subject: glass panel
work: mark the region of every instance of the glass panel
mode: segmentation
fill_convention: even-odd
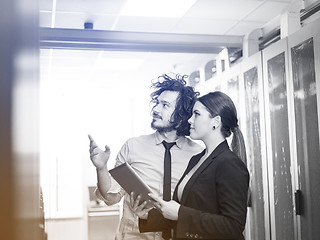
[[[255,67],[244,73],[245,93],[246,119],[247,133],[246,146],[248,161],[248,167],[251,176],[250,185],[251,192],[250,211],[250,215],[252,226],[250,227],[252,239],[257,239],[261,240],[265,239],[264,205],[264,201],[262,171],[261,139],[260,113],[259,102],[260,101],[259,97],[263,97],[259,94],[258,77],[257,67]]]
[[[270,102],[271,134],[273,170],[274,196],[275,220],[276,239],[286,240],[290,240],[294,239],[293,212],[292,186],[290,168],[291,167],[290,160],[289,138],[288,119],[287,94],[286,89],[285,58],[284,53],[281,53],[268,61],[267,67],[268,73],[269,98]]]
[[[320,204],[320,163],[319,158],[320,154],[319,147],[319,136],[316,88],[313,40],[312,37],[291,49],[292,57],[292,63],[294,87],[294,98],[297,141],[296,140],[297,149],[297,155],[299,171],[299,186],[302,192],[303,198],[303,205],[301,219],[301,239],[320,239]]]
[[[235,76],[235,77],[229,79],[228,82],[227,87],[228,91],[227,95],[228,94],[234,103],[237,110],[238,112],[239,110],[239,76]],[[239,113],[238,114],[239,116]]]

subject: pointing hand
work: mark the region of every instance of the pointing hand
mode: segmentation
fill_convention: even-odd
[[[97,169],[100,169],[107,168],[107,163],[110,156],[110,149],[106,144],[105,149],[105,151],[101,150],[91,136],[92,135],[88,135],[88,137],[90,141],[90,146],[89,150],[90,154],[90,158],[92,162]]]

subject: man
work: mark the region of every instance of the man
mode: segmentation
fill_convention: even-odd
[[[155,193],[162,197],[163,193],[164,163],[165,148],[163,142],[176,143],[170,148],[171,160],[171,197],[174,189],[178,181],[182,175],[191,157],[196,154],[202,151],[202,147],[184,136],[189,135],[189,125],[188,120],[192,114],[192,109],[195,102],[197,94],[192,87],[186,85],[185,76],[178,75],[174,78],[170,78],[167,74],[159,77],[157,82],[152,83],[152,87],[156,90],[151,94],[153,104],[152,113],[153,118],[151,126],[156,132],[149,135],[145,135],[129,139],[122,147],[117,156],[116,161],[116,166],[126,162],[130,164]],[[97,195],[109,205],[118,203],[124,195],[123,210],[123,214],[118,231],[116,235],[116,239],[150,239],[155,240],[162,239],[161,233],[140,233],[138,226],[138,217],[130,210],[130,197],[115,181],[108,173],[107,162],[110,155],[110,149],[106,146],[105,152],[100,149],[89,134],[90,144],[90,157],[97,170],[98,188]]]

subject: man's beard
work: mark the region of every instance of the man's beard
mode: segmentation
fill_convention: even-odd
[[[152,129],[156,130],[161,133],[162,132],[170,132],[174,130],[176,130],[177,124],[173,123],[171,123],[166,126],[156,126],[154,125],[154,121],[152,121],[151,124]]]

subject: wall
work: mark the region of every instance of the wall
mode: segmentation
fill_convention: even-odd
[[[0,44],[0,158],[0,187],[1,191],[0,204],[0,238],[9,240],[30,239],[36,240],[45,239],[42,214],[40,207],[39,164],[38,125],[38,95],[39,79],[38,72],[39,66],[38,37],[38,14],[37,1],[4,0],[0,2],[0,29],[1,33]]]

